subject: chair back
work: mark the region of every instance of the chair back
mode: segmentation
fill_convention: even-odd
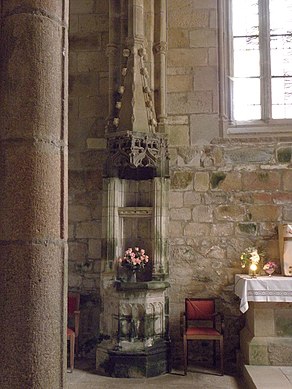
[[[186,298],[185,301],[185,308],[186,322],[189,321],[200,321],[200,320],[204,321],[209,320],[213,322],[214,324],[215,320],[215,300],[213,299],[204,299]]]
[[[220,366],[221,374],[224,375],[224,362],[223,339],[222,317],[220,313],[216,311],[215,298],[186,298],[185,301],[184,324],[183,342],[184,356],[184,374],[187,374],[188,356],[188,345],[189,341],[213,341],[213,364],[216,365],[216,341],[219,342],[220,354]],[[220,321],[220,327],[219,324],[219,319]]]
[[[78,355],[78,342],[79,330],[80,308],[80,293],[68,292],[67,303],[67,339],[70,343],[70,367],[72,372],[74,368],[74,355],[76,350],[76,355]]]
[[[68,292],[68,297],[67,310],[68,314],[67,327],[74,329],[75,335],[75,337],[78,337],[79,333],[80,310],[80,294],[78,293],[72,292]]]
[[[67,307],[68,315],[69,318],[74,317],[74,313],[75,311],[79,311],[80,307],[80,293],[68,292],[68,303]]]

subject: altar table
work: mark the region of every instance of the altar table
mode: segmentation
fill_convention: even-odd
[[[255,365],[288,366],[292,366],[292,277],[287,277],[278,275],[252,277],[248,275],[240,274],[235,275],[235,293],[240,299],[240,311],[245,314],[245,326],[240,332],[240,359],[244,364]]]
[[[271,276],[264,276],[252,277],[248,275],[242,274],[235,274],[235,294],[241,299],[240,304],[240,310],[243,314],[249,309],[248,301],[263,302],[292,302],[292,277],[279,276],[275,275]]]

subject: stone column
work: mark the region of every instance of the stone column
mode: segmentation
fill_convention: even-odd
[[[153,279],[156,280],[165,280],[168,276],[169,272],[168,265],[168,226],[169,220],[168,216],[169,198],[169,187],[170,183],[168,178],[160,177],[155,177],[154,180],[154,230],[153,238],[154,244],[154,250]]]
[[[159,132],[163,133],[165,132],[166,112],[166,61],[167,39],[167,24],[166,13],[167,9],[166,0],[158,0],[155,4],[155,42],[154,46],[155,60],[155,88],[157,95],[156,109],[159,126]]]
[[[67,260],[67,91],[67,56],[68,52],[67,37],[68,0],[1,0],[0,75],[0,239],[0,389],[37,388],[56,389],[65,387],[66,373],[66,340]]]
[[[116,1],[110,0],[109,3],[109,43],[107,46],[107,55],[109,59],[109,94],[108,92],[109,100],[109,111],[108,120],[112,120],[113,116],[114,102],[114,94],[117,89],[117,80],[120,80],[120,66],[118,52],[120,34],[121,34],[119,27],[120,19],[119,21],[120,13],[120,9],[119,5]]]

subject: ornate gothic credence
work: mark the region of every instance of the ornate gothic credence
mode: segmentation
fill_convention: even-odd
[[[103,253],[105,264],[101,288],[103,311],[101,315],[100,331],[110,339],[97,346],[96,365],[98,370],[109,375],[121,377],[144,376],[154,376],[169,371],[170,348],[168,318],[168,253],[167,229],[168,223],[168,196],[169,188],[168,143],[164,132],[165,118],[165,67],[166,35],[165,2],[161,0],[129,0],[120,2],[110,1],[110,41],[108,46],[110,81],[109,90],[110,96],[109,103],[110,107],[106,127],[107,148],[108,156],[105,164],[103,186]],[[149,255],[150,261],[145,272],[137,283],[129,283],[119,276],[116,267],[117,260],[127,247],[143,247]]]

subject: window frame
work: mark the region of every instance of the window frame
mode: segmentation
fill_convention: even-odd
[[[271,78],[266,82],[261,84],[261,111],[262,119],[249,121],[237,121],[232,118],[232,88],[230,75],[234,74],[232,67],[233,62],[232,57],[233,44],[231,12],[231,0],[218,0],[218,50],[219,72],[219,112],[220,128],[221,132],[224,137],[256,135],[257,136],[292,136],[292,119],[270,119],[272,110],[271,101]],[[267,56],[267,52],[270,51],[270,41],[266,42],[261,42],[260,47],[266,44],[265,57],[260,64],[261,67],[266,67],[266,69],[261,68],[261,72],[270,74],[269,70],[271,66],[270,60],[270,56]],[[265,18],[269,17],[269,10],[265,1],[258,5],[260,6],[264,5],[263,13]],[[266,102],[266,96],[268,96],[268,104],[263,104],[263,98]],[[267,26],[267,23],[261,23],[261,26]]]

